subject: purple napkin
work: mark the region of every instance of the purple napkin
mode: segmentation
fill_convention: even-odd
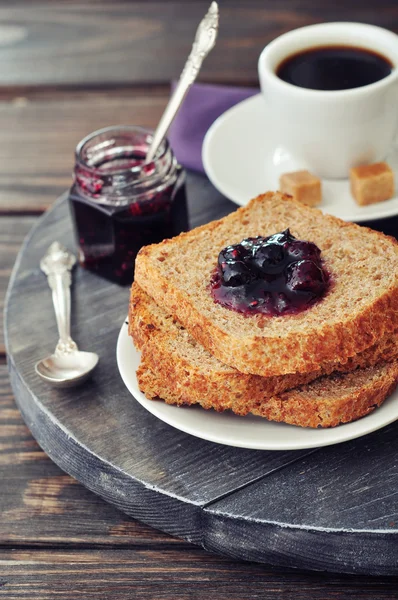
[[[203,140],[207,131],[214,121],[224,112],[241,101],[258,93],[257,89],[204,84],[194,84],[189,91],[170,129],[168,137],[177,159],[184,167],[197,171],[204,171],[201,156]],[[172,89],[176,86],[173,82]]]

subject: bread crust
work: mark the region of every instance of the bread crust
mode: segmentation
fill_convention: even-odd
[[[135,270],[135,281],[159,304],[175,317],[197,341],[222,362],[232,366],[244,373],[266,377],[298,373],[310,373],[329,363],[345,363],[357,354],[370,347],[398,328],[398,242],[382,234],[323,214],[319,210],[306,207],[286,196],[269,192],[254,199],[245,207],[228,216],[161,243],[142,248],[137,258]],[[352,309],[341,310],[338,319],[321,322],[321,314],[326,314],[341,291],[343,275],[347,281],[347,268],[353,270],[356,265],[350,265],[349,257],[340,259],[336,248],[321,248],[326,265],[332,265],[332,283],[330,295],[301,315],[277,317],[272,326],[262,331],[253,326],[251,335],[236,335],[228,325],[228,320],[247,328],[246,317],[215,305],[209,292],[203,299],[207,314],[196,297],[179,284],[185,273],[172,277],[164,267],[172,253],[211,240],[213,235],[235,244],[239,234],[243,240],[245,229],[251,214],[255,211],[278,216],[275,222],[291,225],[281,214],[294,213],[297,221],[302,220],[296,226],[298,230],[311,233],[312,238],[322,235],[326,241],[328,228],[343,238],[348,238],[353,247],[361,240],[367,239],[376,251],[375,262],[387,270],[388,262],[383,263],[382,252],[376,253],[378,246],[391,253],[390,273],[375,274],[386,279],[385,288],[368,300],[360,297],[360,292],[356,293]],[[200,275],[202,279],[210,277],[210,267],[216,264],[219,247],[209,249],[209,259],[201,262],[209,269]],[[362,283],[353,272],[352,278],[360,288]],[[272,224],[273,217],[268,218],[271,224],[267,223],[267,234]],[[333,245],[333,234],[328,241]],[[258,234],[263,232],[259,224]],[[209,314],[214,309],[216,316]]]
[[[386,363],[362,370],[360,383],[354,388],[347,385],[346,379],[358,376],[358,372],[343,374],[333,387],[328,380],[327,385],[332,388],[329,395],[323,392],[324,383],[330,376],[320,378],[300,388],[286,391],[279,395],[263,398],[261,402],[243,405],[235,403],[225,390],[218,389],[217,396],[199,396],[191,392],[202,384],[196,377],[184,380],[183,384],[179,378],[175,378],[166,365],[157,362],[154,373],[152,360],[143,353],[143,359],[137,371],[137,378],[141,391],[150,399],[162,399],[168,404],[174,404],[179,406],[199,404],[205,409],[213,409],[219,412],[230,409],[236,414],[243,416],[249,413],[274,421],[283,422],[301,427],[320,428],[334,427],[340,424],[347,423],[367,415],[380,405],[395,389],[398,379],[398,362]],[[185,389],[176,386],[185,384]]]
[[[302,388],[290,390],[278,396],[270,398],[260,405],[251,410],[252,414],[272,420],[310,428],[326,428],[333,427],[356,420],[365,416],[381,405],[393,392],[397,385],[398,379],[398,364],[396,361],[388,364],[382,364],[363,370],[362,378],[369,377],[354,389],[344,389],[347,385],[347,380],[358,375],[358,371],[342,375],[342,381],[337,383],[335,388],[329,396],[319,396],[325,381],[329,377],[323,377]]]

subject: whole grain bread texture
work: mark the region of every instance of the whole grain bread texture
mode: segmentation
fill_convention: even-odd
[[[275,407],[277,402],[274,396],[294,387],[306,384],[322,374],[320,370],[307,374],[295,374],[282,376],[266,377],[241,373],[235,369],[220,362],[191,337],[184,328],[162,309],[135,283],[132,287],[129,311],[129,333],[133,338],[136,347],[142,351],[142,362],[137,372],[137,376],[141,390],[150,398],[159,396],[174,404],[199,404],[205,408],[220,410],[230,409],[237,414],[242,415],[267,408],[267,413],[263,415],[269,418],[271,407]],[[397,358],[397,335],[384,339],[381,347],[367,350],[344,366],[336,364],[329,366],[330,370],[355,368]],[[300,409],[299,415],[293,416],[294,404],[283,404],[284,408],[291,411],[289,423],[296,419],[296,424],[307,423],[313,419],[319,425],[317,414],[309,415],[314,409],[314,394],[310,394],[311,402],[306,404],[305,413]],[[338,407],[348,406],[348,398],[346,393],[344,404],[337,403],[337,409],[333,413],[334,423],[338,417]],[[351,418],[356,418],[353,408],[350,414]],[[323,377],[323,386],[328,378]],[[280,415],[285,415],[284,411],[279,410]],[[355,373],[360,374],[361,370],[357,369]]]
[[[195,339],[221,361],[243,372],[267,377],[292,373],[307,373],[319,369],[322,364],[332,362],[345,363],[352,357],[375,344],[398,328],[398,241],[375,231],[322,214],[319,210],[304,206],[283,194],[270,192],[254,199],[246,206],[223,218],[169,240],[142,248],[138,255],[135,270],[135,280],[157,303],[178,320]],[[219,252],[228,245],[238,243],[243,239],[260,235],[267,236],[287,229],[297,238],[312,241],[321,249],[325,267],[331,275],[331,286],[325,297],[308,309],[298,314],[268,317],[263,315],[246,316],[215,303],[210,293],[209,284],[216,265]]]

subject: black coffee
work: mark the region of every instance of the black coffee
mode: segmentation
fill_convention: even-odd
[[[314,47],[289,56],[279,65],[276,71],[277,76],[287,82],[299,87],[317,90],[342,90],[360,87],[374,83],[386,77],[392,72],[393,66],[389,59],[377,53],[367,49],[345,46],[326,46],[324,47]]]

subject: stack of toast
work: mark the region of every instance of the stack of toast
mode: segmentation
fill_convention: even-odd
[[[161,243],[143,248],[137,258],[129,310],[129,332],[142,357],[137,376],[140,389],[149,399],[161,399],[170,404],[181,405],[200,404],[204,409],[230,410],[239,415],[251,414],[304,427],[331,427],[354,420],[369,413],[391,394],[398,380],[398,241],[372,230],[342,221],[305,206],[282,194],[270,192],[252,200],[248,205],[221,219]],[[330,288],[323,298],[300,313],[275,316],[256,314],[247,316],[215,302],[210,291],[210,283],[220,250],[249,237],[268,236],[287,229],[298,239],[312,241],[321,249],[323,262],[330,277]]]

